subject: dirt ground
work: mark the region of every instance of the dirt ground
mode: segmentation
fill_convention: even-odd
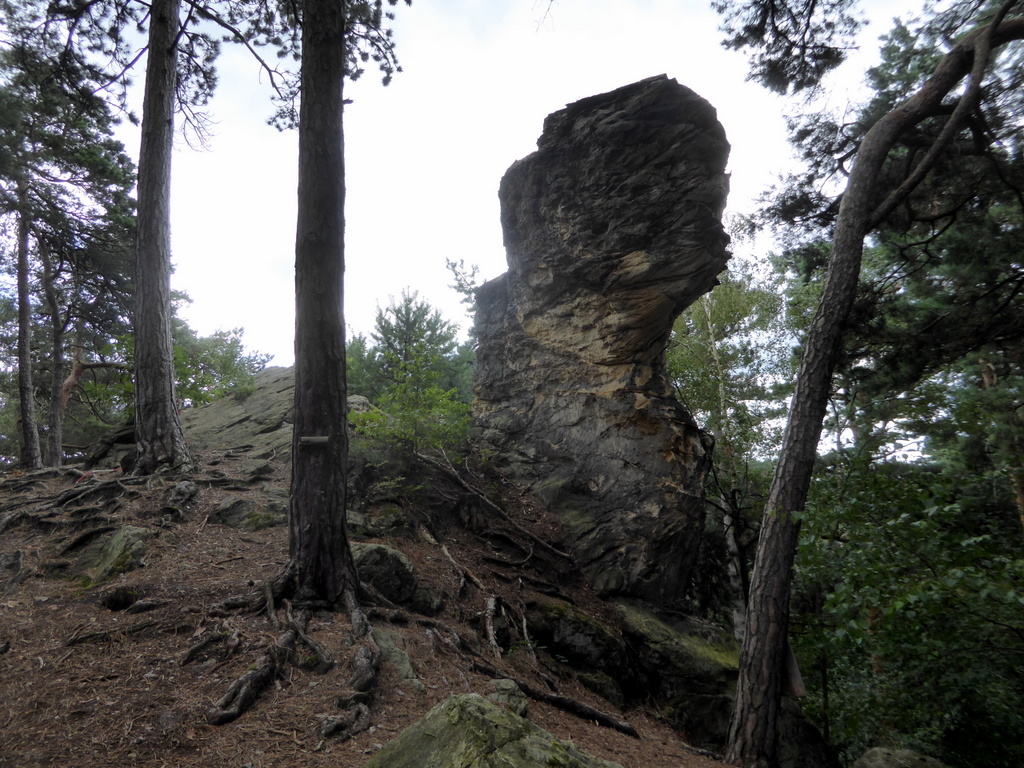
[[[330,649],[340,663],[325,675],[290,666],[240,719],[222,726],[207,725],[206,714],[236,678],[253,666],[280,633],[264,615],[210,611],[228,597],[251,593],[283,570],[287,557],[286,527],[245,532],[210,522],[208,513],[225,496],[241,496],[261,506],[269,489],[288,487],[286,465],[254,484],[232,476],[230,459],[218,454],[195,478],[201,494],[178,514],[165,505],[173,481],[126,479],[111,471],[83,478],[73,471],[1,475],[0,484],[0,766],[119,766],[356,767],[448,695],[470,692],[488,694],[491,676],[473,670],[476,657],[540,690],[553,691],[620,718],[640,732],[637,739],[537,700],[529,702],[528,719],[586,752],[630,768],[706,768],[723,765],[693,749],[651,710],[620,711],[578,684],[569,670],[526,642],[511,642],[498,659],[485,639],[483,615],[489,597],[498,596],[513,628],[525,605],[553,591],[598,616],[609,611],[567,568],[556,574],[543,562],[512,564],[501,540],[515,534],[483,535],[456,524],[429,524],[433,539],[411,536],[377,541],[399,547],[411,558],[421,579],[445,595],[445,608],[431,620],[455,631],[474,651],[465,654],[438,640],[442,634],[414,621],[373,620],[375,627],[388,629],[409,655],[422,689],[387,662],[372,704],[372,727],[348,741],[319,738],[321,718],[337,713],[335,701],[348,677],[349,624],[344,613],[318,612],[309,624],[310,635]],[[98,586],[74,572],[77,556],[96,531],[132,524],[151,530],[142,565]],[[516,511],[518,523],[547,541],[558,541],[557,526],[539,509],[524,502]],[[197,652],[185,663],[187,653],[215,631],[233,639]],[[72,498],[77,488],[97,491]]]

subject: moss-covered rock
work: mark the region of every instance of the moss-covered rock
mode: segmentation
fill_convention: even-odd
[[[618,603],[617,607],[623,619],[623,634],[646,660],[645,666],[662,671],[667,683],[677,679],[689,690],[694,682],[717,692],[725,689],[735,678],[738,672],[738,645],[733,641],[711,642],[695,634],[684,633],[663,621],[650,611],[628,603]],[[664,693],[671,695],[672,687],[664,687]]]
[[[521,717],[526,717],[528,712],[528,699],[516,682],[510,679],[493,679],[488,683],[493,692],[486,697],[491,701]]]
[[[365,768],[484,768],[622,768],[617,764],[592,757],[482,696],[470,694],[452,697],[435,707],[422,719],[408,728],[367,762]]]
[[[425,692],[426,688],[413,666],[410,655],[404,648],[404,636],[400,633],[381,628],[373,628],[373,636],[379,647],[385,660],[395,668],[406,686],[418,692]]]
[[[555,655],[564,659],[572,666],[587,669],[620,670],[627,665],[628,652],[624,640],[596,619],[565,602],[553,601],[534,604],[528,608],[527,619],[533,638]]]
[[[638,666],[653,695],[662,702],[662,713],[672,725],[685,733],[692,742],[720,749],[727,737],[733,692],[738,671],[738,648],[733,641],[712,642],[696,633],[684,632],[668,624],[646,609],[627,603],[620,603],[618,607],[623,619],[623,633],[638,658]]]
[[[600,696],[619,709],[624,709],[628,703],[621,684],[610,675],[598,670],[577,671],[577,678],[583,686],[592,692]]]
[[[372,586],[390,601],[401,604],[409,601],[414,597],[419,587],[419,583],[412,563],[406,555],[397,549],[383,545],[353,542],[351,545],[354,561],[361,579]]]
[[[415,522],[409,512],[402,508],[399,504],[392,502],[373,504],[364,504],[348,511],[348,523],[350,531],[357,536],[373,537],[410,536],[415,529]]]
[[[236,497],[228,497],[216,505],[209,513],[209,522],[218,523],[244,531],[251,532],[287,524],[287,513],[277,508],[259,506],[248,500]]]
[[[943,764],[936,759],[905,749],[874,748],[869,750],[854,763],[853,768],[944,768]]]
[[[106,536],[98,538],[82,549],[71,571],[74,575],[79,576],[92,584],[99,584],[143,565],[146,552],[146,541],[153,537],[153,533],[148,529],[136,526],[122,526]]]

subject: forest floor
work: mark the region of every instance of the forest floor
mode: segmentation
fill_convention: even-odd
[[[77,768],[120,766],[357,767],[437,703],[458,693],[489,693],[492,675],[475,671],[481,658],[500,672],[628,721],[641,734],[637,739],[537,700],[529,700],[528,720],[588,753],[630,768],[708,768],[722,765],[687,746],[684,738],[646,709],[619,710],[581,686],[566,669],[529,644],[513,645],[498,658],[485,640],[483,617],[487,598],[495,595],[513,614],[532,600],[553,591],[595,616],[608,615],[609,609],[568,570],[558,575],[508,567],[493,540],[458,525],[432,526],[434,539],[410,536],[382,543],[398,546],[411,558],[422,582],[445,595],[445,607],[431,620],[463,637],[473,652],[467,654],[439,641],[442,634],[414,621],[399,625],[375,618],[374,627],[388,629],[408,655],[422,686],[403,678],[396,666],[385,661],[372,706],[372,727],[347,741],[320,738],[319,723],[331,713],[348,677],[349,624],[344,613],[314,613],[308,631],[340,661],[324,675],[289,666],[248,712],[227,725],[208,725],[205,714],[280,635],[266,615],[211,610],[230,596],[250,594],[283,570],[288,550],[286,526],[247,532],[210,522],[209,513],[225,496],[242,496],[259,506],[270,492],[288,487],[287,464],[255,483],[233,478],[231,453],[209,454],[195,478],[201,493],[180,515],[168,514],[169,480],[122,478],[115,470],[83,479],[68,471],[1,475],[0,493],[0,767],[73,765]],[[98,586],[74,574],[75,557],[95,532],[128,525],[149,529],[142,565]],[[536,505],[522,504],[517,522],[549,541],[558,541],[557,525]],[[231,639],[198,652],[186,664],[186,655],[213,632]],[[74,494],[92,483],[95,494]]]

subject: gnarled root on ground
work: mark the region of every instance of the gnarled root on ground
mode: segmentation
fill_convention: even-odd
[[[245,610],[266,613],[271,625],[285,630],[266,651],[258,664],[235,680],[226,693],[207,714],[207,722],[216,725],[226,724],[236,719],[253,705],[262,691],[271,685],[289,663],[323,674],[335,666],[335,659],[328,649],[309,635],[307,631],[313,608],[327,607],[316,603],[302,603],[302,607],[294,611],[292,605],[282,597],[295,588],[290,567],[283,574],[260,590],[242,598],[232,598],[217,605],[210,611],[214,616]],[[379,678],[382,653],[373,636],[371,625],[356,596],[356,586],[352,583],[343,595],[355,643],[351,659],[352,671],[344,693],[337,698],[337,706],[343,711],[339,714],[321,716],[320,736],[347,739],[367,729],[370,724],[370,703]],[[181,664],[188,663],[209,646],[225,639],[229,634],[223,625],[207,639],[202,639],[184,655]],[[299,642],[310,651],[299,661],[295,649]],[[285,617],[283,621],[278,615],[278,602],[283,606]]]
[[[262,691],[272,684],[281,671],[298,636],[292,629],[280,635],[268,649],[257,666],[247,671],[233,682],[224,696],[207,713],[207,722],[213,725],[222,725],[234,721],[253,705]]]
[[[367,729],[371,722],[369,706],[380,675],[381,651],[374,638],[369,620],[356,598],[354,587],[345,591],[345,602],[356,643],[352,661],[352,673],[347,684],[348,691],[337,698],[337,706],[343,710],[341,714],[322,717],[320,733],[323,738],[331,737],[345,740]]]

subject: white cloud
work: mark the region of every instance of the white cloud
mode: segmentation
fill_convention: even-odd
[[[787,163],[781,101],[745,80],[745,60],[721,48],[717,16],[700,4],[666,0],[558,0],[549,7],[544,0],[418,0],[410,7],[398,6],[395,39],[403,72],[385,89],[373,70],[347,88],[346,139],[347,174],[346,317],[355,332],[372,329],[375,309],[409,286],[462,325],[467,323],[445,267],[445,257],[479,265],[486,279],[505,271],[496,188],[510,163],[534,150],[545,116],[570,102],[664,72],[715,104],[731,142],[732,210],[742,210]],[[195,302],[185,315],[200,333],[244,325],[246,346],[275,355],[275,364],[290,364],[293,332],[293,249],[296,185],[296,136],[264,125],[270,111],[269,90],[256,65],[241,50],[228,53],[220,65],[220,88],[211,110],[219,122],[208,153],[183,148],[174,155],[173,228],[176,288],[187,291]]]

